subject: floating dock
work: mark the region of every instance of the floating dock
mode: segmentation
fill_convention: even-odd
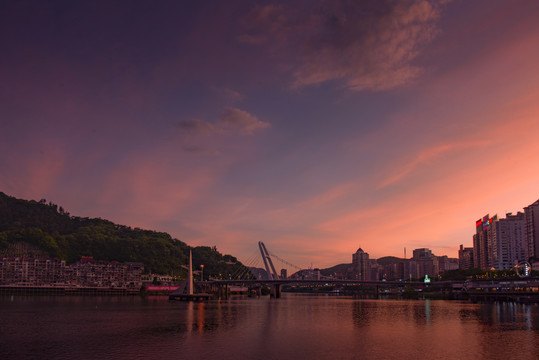
[[[169,300],[186,301],[206,301],[212,298],[212,294],[201,293],[197,293],[199,294],[177,294],[169,295]]]

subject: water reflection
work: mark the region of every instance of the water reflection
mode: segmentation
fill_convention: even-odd
[[[425,301],[425,305],[424,307],[426,323],[428,323],[430,322],[431,310],[431,301],[430,299],[426,299]]]
[[[369,312],[367,308],[370,304],[368,302],[360,301],[354,301],[352,307],[353,311],[352,316],[353,314],[353,324],[354,326],[359,328],[369,326],[369,318],[368,316]]]
[[[358,328],[370,326],[370,323],[379,321],[391,323],[393,319],[404,319],[408,322],[412,321],[419,326],[423,326],[427,325],[432,321],[433,317],[442,316],[448,316],[447,311],[440,307],[436,307],[436,311],[433,313],[431,300],[420,301],[410,300],[412,301],[389,300],[353,300],[351,304],[352,308],[352,315],[353,325]]]
[[[539,305],[535,304],[524,304],[500,302],[499,303],[489,304],[483,304],[477,312],[479,318],[483,326],[494,327],[501,331],[507,331],[517,329],[534,330],[538,330],[538,318],[537,311],[535,311]]]
[[[199,358],[235,359],[240,358],[282,359],[287,358],[341,359],[402,358],[506,358],[534,359],[539,341],[537,329],[539,306],[516,304],[476,304],[442,301],[363,300],[337,297],[287,294],[280,300],[263,297],[256,299],[238,297],[225,301],[195,302],[170,302],[165,298],[110,298],[12,297],[0,298],[0,315],[4,322],[0,330],[0,358],[27,358],[39,353],[43,358],[70,359],[74,357],[109,359],[192,356]]]

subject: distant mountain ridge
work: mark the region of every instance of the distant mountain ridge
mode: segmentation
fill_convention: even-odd
[[[320,269],[321,274],[325,276],[331,276],[337,274],[347,274],[347,272],[352,271],[353,263],[345,263],[343,264],[339,264],[329,268],[324,269]],[[371,259],[376,261],[377,264],[384,266],[410,261],[409,259],[400,258],[392,256],[386,256],[381,258],[375,259]]]
[[[32,256],[40,252],[49,256],[65,260],[69,263],[75,262],[83,256],[91,256],[98,260],[129,262],[144,262],[146,272],[174,275],[185,272],[181,265],[187,264],[190,246],[181,241],[173,238],[167,233],[140,229],[116,224],[110,221],[98,218],[85,218],[72,216],[61,207],[43,199],[39,201],[18,199],[0,192],[0,255],[8,256],[22,249],[31,249],[26,256]],[[205,277],[219,275],[224,276],[231,275],[246,268],[233,256],[220,254],[215,247],[201,246],[192,248],[194,270],[199,269],[203,263]]]

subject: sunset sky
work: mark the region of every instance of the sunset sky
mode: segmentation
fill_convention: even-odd
[[[52,201],[76,216],[104,218],[125,225],[166,232],[190,245],[208,245],[246,261],[258,251],[257,242],[262,240],[271,252],[299,266],[327,267],[349,262],[359,246],[372,257],[403,256],[403,250],[428,247],[437,255],[456,257],[458,245],[472,246],[475,221],[484,215],[519,211],[539,198],[539,1],[388,1],[74,1],[7,1],[0,2],[0,191],[19,198]]]

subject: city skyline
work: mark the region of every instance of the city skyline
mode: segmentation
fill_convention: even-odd
[[[516,213],[539,198],[539,172],[533,160],[539,158],[539,72],[537,66],[539,55],[539,4],[535,1],[409,1],[402,2],[382,1],[219,2],[213,1],[186,5],[171,1],[122,5],[114,2],[5,2],[0,5],[0,44],[4,50],[0,56],[0,191],[17,198],[52,201],[76,216],[101,217],[123,225],[166,232],[192,246],[207,245],[244,260],[257,251],[256,244],[262,240],[271,251],[296,265],[323,268],[350,262],[352,253],[361,247],[374,258],[390,255],[402,257],[404,249],[430,248],[435,254],[456,258],[459,246],[472,247],[476,220],[487,214]]]

